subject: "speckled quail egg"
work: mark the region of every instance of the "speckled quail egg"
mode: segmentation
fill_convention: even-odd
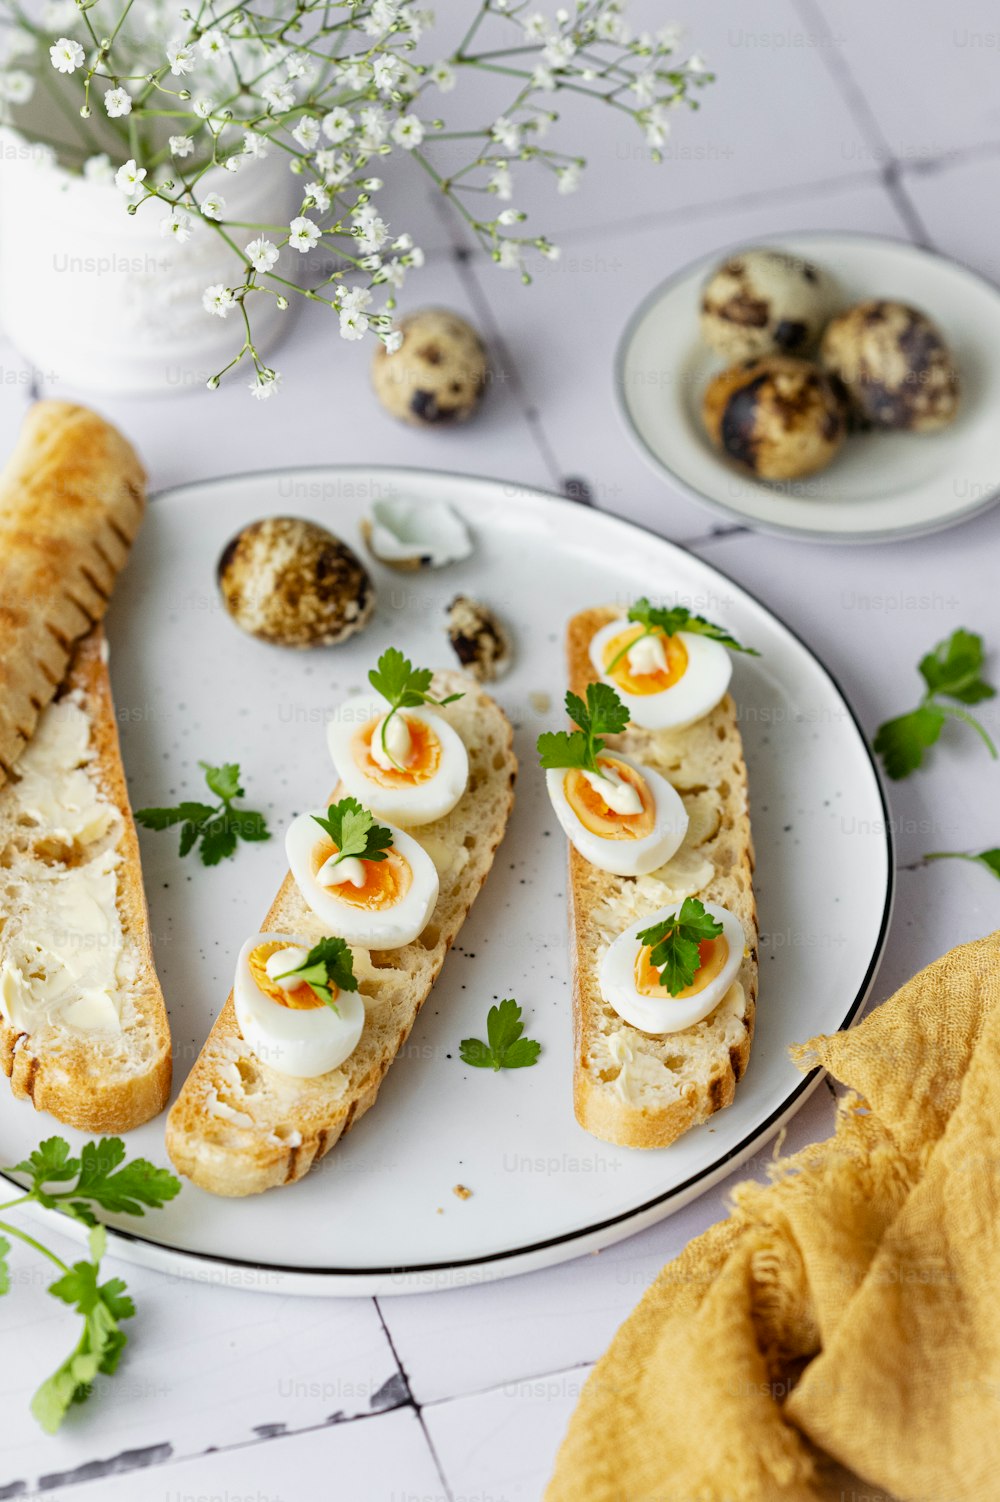
[[[773,353],[806,354],[816,345],[834,304],[834,287],[828,274],[815,265],[781,250],[756,248],[732,256],[716,268],[703,289],[701,307],[701,332],[708,345],[725,358],[734,361]]]
[[[703,419],[711,442],[729,458],[761,479],[776,481],[793,479],[819,471],[831,462],[846,437],[846,422],[841,403],[828,377],[814,363],[790,357],[773,355],[731,367],[712,379],[703,398]]]
[[[943,428],[955,418],[959,399],[959,378],[954,358],[938,327],[922,311],[901,302],[873,299],[861,303],[836,316],[827,327],[821,344],[820,359],[827,370],[843,385],[853,422],[859,427],[928,432]]]
[[[510,667],[512,652],[510,639],[505,627],[490,607],[465,595],[458,595],[451,601],[447,611],[447,633],[452,647],[464,669],[480,682],[488,682],[502,676]]]
[[[218,583],[225,607],[241,630],[270,643],[297,648],[332,645],[343,641],[365,626],[374,606],[375,592],[369,573],[351,548],[324,528],[308,520],[292,517],[271,517],[252,522],[227,543],[217,564]]]
[[[393,417],[419,427],[462,422],[474,414],[485,392],[488,373],[487,355],[478,334],[463,318],[446,309],[430,308],[416,311],[402,318],[397,326],[404,337],[400,348],[390,355],[381,344],[372,359],[372,384],[381,404]]]

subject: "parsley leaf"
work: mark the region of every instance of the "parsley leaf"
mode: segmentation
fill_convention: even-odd
[[[718,937],[723,931],[723,925],[711,916],[698,898],[687,897],[678,912],[636,934],[640,943],[649,947],[651,962],[660,972],[660,981],[674,997],[693,983],[697,972],[701,967],[700,943]]]
[[[294,975],[311,988],[315,995],[336,1013],[337,1009],[334,989],[353,992],[358,990],[358,982],[354,975],[352,952],[345,941],[338,937],[327,937],[320,940],[309,952],[301,965],[279,975],[276,979],[281,980]]]
[[[112,1279],[100,1285],[97,1281],[106,1240],[104,1228],[96,1225],[90,1233],[91,1261],[78,1261],[49,1287],[50,1294],[73,1307],[84,1319],[83,1333],[70,1355],[40,1387],[31,1401],[31,1411],[46,1432],[55,1433],[70,1407],[85,1400],[90,1395],[92,1382],[98,1373],[113,1374],[127,1339],[118,1322],[135,1314],[134,1305],[120,1279]]]
[[[141,1159],[125,1162],[125,1146],[118,1137],[84,1144],[78,1157],[71,1156],[68,1143],[60,1137],[49,1137],[10,1171],[29,1176],[31,1185],[21,1197],[7,1205],[7,1209],[33,1202],[62,1212],[89,1224],[90,1259],[69,1265],[35,1238],[4,1221],[0,1226],[0,1294],[8,1292],[11,1282],[6,1258],[11,1248],[10,1236],[47,1256],[60,1270],[60,1276],[49,1287],[50,1294],[75,1309],[83,1318],[83,1331],[69,1355],[39,1388],[31,1402],[32,1413],[46,1432],[55,1433],[72,1405],[86,1401],[98,1373],[114,1374],[126,1339],[119,1322],[134,1315],[134,1306],[120,1278],[99,1282],[100,1262],[106,1249],[106,1232],[93,1215],[91,1204],[112,1212],[142,1215],[145,1207],[158,1208],[180,1191],[179,1181],[169,1172]]]
[[[206,784],[220,801],[215,805],[186,800],[173,807],[152,807],[135,810],[135,820],[143,827],[159,831],[180,824],[179,856],[184,857],[198,844],[202,863],[210,867],[235,854],[239,839],[250,842],[262,841],[271,838],[264,815],[257,811],[234,808],[233,803],[244,796],[238,763],[225,763],[217,767],[202,761]]]
[[[440,700],[432,697],[429,692],[434,671],[426,668],[416,669],[399,649],[391,646],[379,657],[376,668],[369,671],[369,682],[390,706],[389,713],[382,722],[379,733],[383,749],[389,755],[386,743],[386,733],[389,722],[399,710],[427,704],[443,707],[464,697],[462,693],[451,694]]]
[[[629,722],[629,713],[613,688],[605,683],[590,683],[586,691],[586,703],[573,693],[567,693],[565,703],[567,714],[580,729],[572,732],[546,732],[538,737],[537,748],[542,769],[580,768],[604,776],[597,760],[605,745],[603,735],[619,734],[625,730]]]
[[[464,1062],[478,1068],[490,1067],[494,1070],[529,1067],[535,1064],[541,1051],[541,1043],[523,1037],[523,1026],[520,1006],[512,999],[506,999],[489,1009],[487,1021],[488,1044],[477,1038],[462,1039],[460,1047],[460,1056]]]
[[[647,597],[641,597],[630,609],[627,616],[628,621],[642,625],[644,631],[614,657],[608,665],[609,671],[630,651],[637,641],[661,631],[669,637],[682,630],[690,634],[700,635],[724,645],[731,650],[753,656],[761,655],[754,649],[742,646],[726,629],[691,611],[686,606],[660,607],[653,606]]]
[[[378,862],[386,859],[388,850],[393,845],[393,834],[389,828],[376,824],[372,813],[352,797],[347,797],[328,807],[326,817],[313,815],[314,821],[328,834],[338,850],[335,865],[342,860],[352,857]]]
[[[984,642],[978,634],[959,628],[948,638],[940,642],[919,661],[918,669],[928,687],[917,708],[882,724],[874,737],[873,748],[882,759],[886,774],[895,781],[904,778],[923,765],[925,751],[937,741],[949,717],[967,724],[979,734],[993,758],[997,758],[997,749],[983,725],[961,705],[976,704],[995,696],[996,690],[980,676],[984,661]]]
[[[928,860],[935,860],[945,858],[960,859],[982,865],[1000,880],[1000,849],[994,848],[984,850],[978,853],[955,851],[931,852],[924,857]]]

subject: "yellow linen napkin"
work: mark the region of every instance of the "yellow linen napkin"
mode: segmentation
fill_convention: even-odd
[[[839,1105],[835,1135],[774,1164],[770,1185],[739,1184],[729,1218],[692,1242],[658,1277],[590,1376],[563,1443],[545,1502],[955,1502],[998,1502],[1000,1491],[1000,932],[952,951],[922,971],[852,1031],[816,1039],[792,1052],[803,1070],[821,1064],[850,1090]]]

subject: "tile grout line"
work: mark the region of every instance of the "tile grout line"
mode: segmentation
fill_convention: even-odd
[[[377,1296],[373,1296],[372,1301],[399,1374],[403,1382],[407,1396],[404,1405],[411,1408],[415,1414],[443,1489],[446,1502],[454,1502],[454,1498],[440,1459],[424,1418],[423,1407],[414,1397],[407,1372],[400,1357]]]

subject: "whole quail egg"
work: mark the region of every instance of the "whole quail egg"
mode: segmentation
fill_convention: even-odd
[[[719,354],[732,362],[771,353],[806,354],[816,345],[834,303],[834,289],[829,276],[816,265],[781,250],[756,248],[732,256],[715,269],[702,291],[701,329],[704,340]]]
[[[820,354],[823,365],[843,386],[853,420],[858,427],[927,432],[945,427],[955,418],[959,397],[959,378],[954,358],[940,330],[923,312],[904,303],[875,299],[860,303],[833,318],[823,337]]]
[[[372,385],[382,405],[394,418],[421,427],[465,421],[474,414],[485,392],[488,373],[487,355],[478,334],[464,319],[447,309],[429,308],[413,312],[401,319],[397,326],[404,337],[400,348],[391,354],[381,344],[372,359]]]
[[[302,518],[278,516],[251,522],[227,543],[217,564],[217,578],[225,607],[239,628],[269,643],[298,648],[339,644],[363,627],[374,609],[375,591],[369,574],[352,549],[323,527]]]
[[[762,479],[776,481],[798,478],[821,470],[833,459],[845,438],[846,422],[839,398],[826,374],[812,362],[786,356],[772,355],[730,367],[711,380],[703,399],[703,420],[713,444],[736,463]]]

